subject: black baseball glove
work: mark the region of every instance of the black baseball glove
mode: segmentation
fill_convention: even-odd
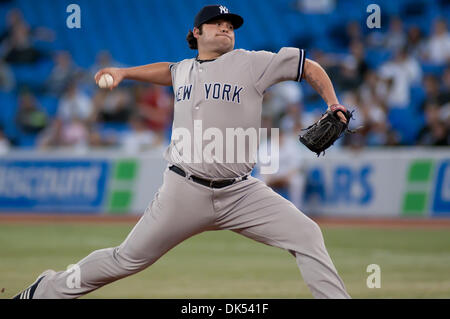
[[[346,132],[355,132],[348,129],[349,122],[352,118],[353,111],[349,112],[344,106],[338,104],[334,104],[327,110],[317,122],[305,129],[306,133],[299,136],[299,140],[308,148],[319,156],[322,151],[325,155],[325,150],[335,143],[334,142]],[[345,124],[337,113],[342,113],[346,120]]]

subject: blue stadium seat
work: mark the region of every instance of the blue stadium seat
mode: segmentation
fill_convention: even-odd
[[[322,113],[325,111],[326,107],[326,106],[325,102],[320,99],[316,99],[318,100],[309,101],[304,103],[304,111],[307,112],[318,112]]]
[[[370,48],[366,50],[366,61],[370,68],[372,69],[376,69],[384,63],[388,61],[388,60],[392,58],[392,52],[389,51],[384,49],[370,49]]]
[[[422,62],[422,69],[425,74],[431,74],[437,76],[442,76],[442,75],[446,68],[446,65],[438,65],[430,63]]]
[[[15,92],[7,93],[0,91],[1,110],[0,115],[0,124],[3,128],[5,135],[9,138],[15,137],[16,133],[16,129],[14,121],[16,109],[17,101],[17,96]]]
[[[22,10],[25,18],[31,26],[45,26],[53,30],[57,37],[54,43],[36,42],[37,47],[44,50],[53,50],[62,49],[70,51],[76,64],[86,69],[94,64],[96,54],[101,50],[108,50],[117,61],[127,65],[139,65],[163,60],[176,61],[194,56],[195,52],[189,49],[184,39],[191,26],[195,13],[203,6],[211,3],[205,0],[180,1],[176,0],[98,0],[94,1],[88,0],[41,0],[37,1],[25,0],[16,0],[10,3],[0,4],[0,32],[4,29],[7,12],[15,5]],[[246,22],[236,34],[237,47],[248,49],[267,49],[276,51],[283,46],[298,46],[307,49],[313,47],[328,52],[341,53],[348,49],[332,39],[329,30],[339,28],[345,31],[345,25],[352,20],[360,22],[365,35],[372,31],[364,27],[364,20],[367,15],[366,8],[373,0],[362,0],[356,6],[354,0],[336,0],[336,11],[331,14],[304,14],[294,8],[295,0],[272,0],[248,1],[226,0],[222,3],[243,16]],[[440,16],[444,17],[450,22],[450,0],[433,1],[419,0],[379,0],[375,2],[382,8],[382,29],[377,31],[385,32],[388,26],[387,17],[400,14],[406,27],[416,23],[428,35],[432,26],[431,19]],[[415,133],[414,129],[404,125],[405,117],[418,125],[423,121],[423,115],[418,111],[424,99],[423,89],[415,86],[412,90],[412,102],[407,111],[393,111],[390,115],[394,126],[403,133],[406,141],[410,141]],[[52,61],[46,60],[31,66],[12,66],[18,84],[38,89],[49,74],[53,65]],[[6,122],[5,129],[10,136],[19,136],[14,124],[10,119],[15,115],[16,95],[0,93],[1,108],[0,123]],[[82,12],[82,28],[78,30],[66,28],[66,6],[72,3],[80,4]],[[366,49],[366,60],[370,68],[375,69],[391,58],[391,52],[381,49]],[[39,100],[50,116],[56,115],[58,100],[54,97],[37,95]],[[422,64],[423,72],[441,76],[444,67]],[[304,106],[309,109],[324,109],[321,101],[315,101]],[[20,144],[32,145],[32,138],[20,137]],[[102,127],[104,131],[118,130],[123,131],[126,127]],[[304,85],[305,99],[310,92],[310,86]]]
[[[57,35],[55,43],[39,43],[46,48],[65,48],[72,52],[75,61],[82,67],[87,67],[93,64],[96,52],[103,49],[109,49],[115,58],[122,63],[133,65],[164,59],[172,61],[178,61],[194,53],[187,48],[184,41],[186,33],[192,26],[193,17],[199,8],[208,3],[204,0],[196,0],[188,3],[175,0],[160,1],[156,0],[98,0],[94,1],[84,0],[77,1],[82,10],[82,26],[80,30],[68,29],[65,24],[64,14],[67,5],[73,2],[68,0],[59,1],[49,0],[32,1],[26,0],[18,0],[14,2],[23,10],[26,19],[33,25],[43,25],[53,29]],[[364,0],[357,6],[353,0],[341,0],[336,2],[336,11],[329,15],[307,15],[297,11],[294,7],[295,0],[282,0],[278,1],[260,0],[257,5],[251,1],[225,1],[225,4],[243,16],[246,22],[238,34],[237,41],[240,47],[254,49],[272,47],[277,48],[291,44],[293,39],[307,35],[317,39],[317,45],[324,50],[338,49],[324,33],[331,26],[340,25],[344,26],[349,20],[363,21],[367,14],[365,8],[374,1]],[[424,15],[416,16],[411,1],[378,0],[377,4],[381,5],[383,15],[406,14],[408,19],[415,19],[429,28],[429,19],[439,13],[440,4],[421,0],[414,0],[424,5]],[[0,6],[0,17],[5,16],[8,7]],[[168,15],[172,19],[163,19]],[[60,19],[53,18],[62,15]]]
[[[45,80],[50,74],[54,63],[50,60],[45,59],[33,64],[19,64],[11,65],[11,68],[16,80],[17,84],[20,86],[26,86],[32,89],[36,88],[37,89],[41,88]]]
[[[49,117],[53,117],[57,114],[57,110],[59,101],[57,97],[46,95],[39,95],[41,96],[37,96],[37,99],[42,108],[44,109]]]
[[[422,86],[418,85],[417,85],[410,87],[410,100],[411,100],[410,104],[410,108],[415,111],[418,112],[422,112],[421,107],[426,98],[426,94]]]
[[[96,128],[100,135],[104,137],[107,136],[117,136],[129,131],[130,129],[129,125],[127,123],[121,124],[123,123],[98,123],[96,127]]]
[[[24,149],[30,149],[35,147],[36,146],[37,136],[39,135],[35,134],[29,134],[21,132],[20,131],[18,138],[17,137],[17,142],[18,146]]]
[[[410,107],[406,107],[402,108],[393,108],[389,110],[388,117],[390,123],[393,129],[399,133],[401,138],[401,143],[407,145],[413,145],[418,133],[424,124],[424,120],[423,116]]]

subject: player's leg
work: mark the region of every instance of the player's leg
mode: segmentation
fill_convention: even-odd
[[[301,212],[290,202],[274,192],[262,182],[254,178],[248,180],[238,183],[215,194],[216,209],[220,210],[220,216],[218,220],[218,226],[222,229],[230,229],[245,236],[266,244],[287,250],[295,257],[299,268],[306,283],[315,298],[350,298],[326,249],[321,231],[317,224]]]
[[[170,171],[166,170],[164,174],[164,183],[139,221],[122,244],[118,247],[102,249],[95,251],[76,264],[79,268],[80,279],[78,288],[74,279],[75,272],[61,271],[45,277],[39,284],[33,298],[76,298],[114,281],[138,272],[148,267],[174,246],[191,236],[208,229],[213,220],[210,196],[201,185],[188,182],[182,177]]]

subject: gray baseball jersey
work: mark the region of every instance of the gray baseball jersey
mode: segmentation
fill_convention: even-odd
[[[179,174],[167,168],[164,173],[163,183],[136,225],[123,243],[119,246],[95,251],[77,263],[81,277],[78,285],[67,285],[70,275],[68,271],[51,272],[42,279],[35,292],[34,298],[76,298],[114,281],[141,271],[151,265],[173,247],[195,234],[212,230],[230,230],[263,243],[286,250],[294,256],[301,273],[313,296],[317,298],[349,298],[344,286],[325,247],[321,231],[318,225],[287,200],[275,192],[260,180],[251,176],[221,188],[208,187],[195,181],[190,175],[210,179],[233,178],[249,174],[254,164],[249,158],[243,161],[219,161],[219,148],[210,153],[210,157],[197,162],[189,160],[188,151],[199,152],[208,147],[209,141],[191,139],[185,148],[181,148],[178,139],[174,137],[164,156],[170,164],[176,164],[189,174]],[[203,126],[202,131],[210,129],[217,134],[229,128],[256,129],[260,127],[263,92],[272,84],[285,80],[301,80],[305,56],[303,50],[292,48],[283,48],[277,54],[261,51],[257,52],[237,50],[227,53],[213,61],[201,63],[194,58],[170,65],[175,97],[175,113],[172,133],[182,132],[195,135],[197,122]],[[227,147],[225,143],[221,149],[225,152],[238,150],[241,146]]]
[[[165,158],[170,163],[178,165],[191,174],[204,178],[215,179],[233,178],[242,176],[250,173],[255,164],[256,158],[256,150],[259,143],[259,132],[261,121],[261,114],[263,95],[264,91],[273,84],[286,80],[301,81],[305,57],[304,50],[293,48],[282,48],[277,54],[265,51],[249,51],[240,49],[229,52],[212,61],[200,62],[195,59],[188,59],[170,65],[175,98],[172,140],[165,154]],[[223,138],[222,149],[215,152],[203,152],[211,141],[198,137],[209,131],[214,132],[218,131]],[[191,144],[186,157],[186,147],[182,148],[183,143],[176,144],[179,135],[173,133],[180,129],[188,131],[191,138]],[[227,131],[235,129],[236,136],[234,144],[229,139],[235,135],[227,135]],[[241,146],[237,141],[240,137],[245,137]],[[239,159],[238,152],[245,152]],[[208,158],[209,153],[214,157]]]

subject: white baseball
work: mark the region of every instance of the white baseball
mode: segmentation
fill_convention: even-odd
[[[113,85],[114,81],[113,77],[108,73],[104,73],[100,78],[98,84],[99,87],[104,89],[105,88],[109,88]]]

